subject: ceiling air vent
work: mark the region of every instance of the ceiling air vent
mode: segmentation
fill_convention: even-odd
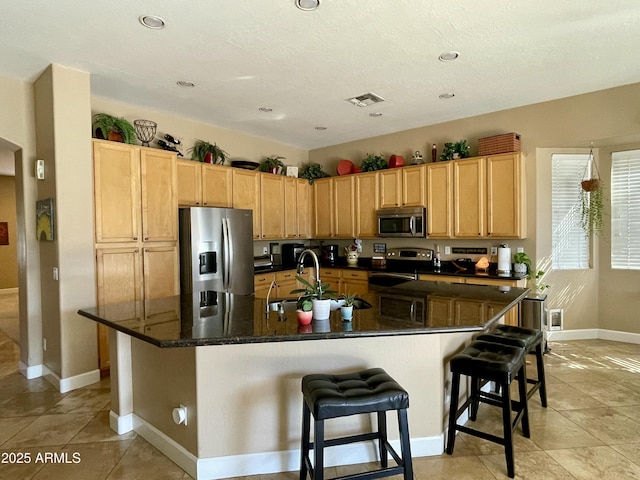
[[[349,102],[356,106],[361,107],[365,107],[374,104],[379,103],[384,101],[383,98],[373,93],[369,92],[355,97],[346,99]]]

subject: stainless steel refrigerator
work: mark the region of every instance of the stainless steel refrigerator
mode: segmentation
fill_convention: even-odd
[[[253,240],[252,229],[252,210],[204,207],[179,208],[180,276],[181,294],[209,291],[242,295],[254,294]]]

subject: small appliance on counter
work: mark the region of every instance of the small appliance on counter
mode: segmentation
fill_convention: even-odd
[[[255,256],[253,262],[255,272],[270,270],[274,267],[274,262],[273,255],[263,255],[261,256]]]
[[[335,263],[338,258],[338,245],[334,244],[328,244],[321,247],[321,255],[323,263]]]

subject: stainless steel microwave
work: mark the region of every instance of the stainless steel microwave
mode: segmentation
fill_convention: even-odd
[[[426,237],[427,213],[425,208],[419,207],[402,207],[400,208],[390,208],[377,210],[377,234],[381,237]]]

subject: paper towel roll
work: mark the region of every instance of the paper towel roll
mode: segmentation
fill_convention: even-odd
[[[511,249],[508,247],[498,247],[498,265],[497,269],[499,273],[505,273],[511,271]]]

